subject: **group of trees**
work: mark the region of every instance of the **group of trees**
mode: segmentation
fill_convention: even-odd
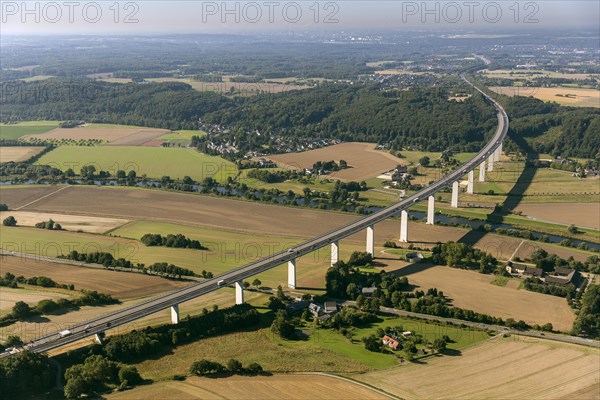
[[[256,325],[260,317],[258,311],[248,304],[243,304],[224,309],[218,309],[211,312],[205,310],[201,315],[189,316],[181,320],[178,325],[164,325],[137,330],[125,334],[112,336],[106,340],[108,341],[102,349],[105,355],[114,360],[119,361],[133,360],[154,355],[168,347],[188,343],[203,337],[212,336],[238,330]]]
[[[226,365],[223,365],[217,362],[203,359],[193,363],[190,369],[190,373],[200,376],[208,376],[224,374],[258,375],[264,371],[261,365],[257,363],[251,363],[244,367],[242,363],[236,359],[229,359]]]
[[[123,258],[115,259],[111,253],[105,252],[80,253],[74,250],[66,255],[59,256],[59,258],[63,258],[88,263],[100,264],[107,268],[119,268],[136,270],[146,274],[152,274],[169,278],[181,279],[186,276],[198,276],[194,271],[168,263],[162,262],[154,263],[148,266],[142,263],[135,264],[130,261]],[[212,273],[203,271],[202,277],[207,278],[212,277]]]
[[[333,160],[329,161],[318,161],[313,164],[312,168],[316,174],[325,174],[342,169],[348,168],[348,163],[344,160],[339,160],[339,164]]]
[[[100,392],[105,391],[109,388],[116,387],[120,390],[132,387],[144,381],[135,367],[121,364],[106,358],[101,355],[91,355],[85,359],[84,363],[74,365],[68,368],[64,374],[66,382],[64,389],[64,394],[67,399],[77,399],[83,395],[90,395],[95,392]]]
[[[0,391],[3,397],[10,398],[20,397],[24,395],[38,393],[50,389],[55,383],[55,372],[46,355],[35,353],[25,350],[14,355],[0,360]]]
[[[481,250],[471,247],[464,243],[456,243],[451,241],[446,243],[438,243],[432,250],[432,261],[437,264],[467,269],[478,269],[483,273],[492,273],[496,268],[498,262],[494,257]]]
[[[62,230],[62,226],[51,219],[47,220],[49,221],[45,221],[34,224],[36,228],[44,229],[49,230]]]
[[[572,333],[577,335],[582,334],[596,339],[600,339],[600,285],[591,284],[584,293],[581,302],[581,308],[574,323]]]
[[[533,291],[545,294],[572,299],[575,298],[577,292],[574,284],[570,283],[566,285],[560,285],[547,283],[542,281],[538,278],[528,278],[523,281],[523,285],[526,290]]]
[[[4,286],[13,288],[17,288],[19,283],[50,288],[60,288],[70,290],[74,290],[75,288],[73,284],[59,284],[50,278],[44,276],[40,276],[28,278],[26,278],[23,275],[17,276],[9,272],[6,272],[3,277],[0,278],[0,286]]]
[[[554,271],[556,267],[564,267],[573,269],[582,272],[588,272],[598,274],[600,274],[600,257],[597,255],[591,255],[583,262],[575,260],[572,256],[567,259],[563,259],[555,254],[549,254],[545,249],[537,249],[529,256],[528,260],[536,265],[536,267],[543,269],[546,272],[550,272]]]
[[[407,288],[409,280],[405,277],[397,277],[391,274],[388,274],[383,271],[376,273],[361,271],[359,267],[370,265],[373,259],[371,254],[367,252],[353,252],[348,262],[341,260],[330,267],[326,273],[326,286],[327,294],[332,297],[341,298],[357,299],[360,294],[360,288],[373,286],[387,289],[386,294]]]
[[[162,246],[176,248],[203,249],[205,249],[198,240],[188,238],[182,234],[167,234],[165,237],[160,234],[146,234],[141,237],[141,242],[147,246]]]
[[[94,291],[82,290],[80,296],[73,299],[69,299],[63,298],[55,300],[51,299],[44,299],[39,301],[35,307],[32,307],[23,301],[16,302],[11,312],[0,317],[0,325],[4,326],[15,322],[21,320],[37,315],[51,314],[59,310],[70,310],[77,309],[82,306],[97,306],[115,304],[121,302],[110,295]]]

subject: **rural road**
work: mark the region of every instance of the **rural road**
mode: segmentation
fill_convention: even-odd
[[[38,339],[34,342],[29,343],[24,347],[34,352],[44,352],[134,321],[138,319],[220,289],[226,286],[242,281],[260,273],[296,260],[296,258],[308,254],[373,226],[450,186],[455,182],[460,181],[463,176],[485,162],[502,143],[506,137],[509,121],[503,107],[478,88],[473,85],[461,74],[460,78],[480,93],[496,108],[498,125],[492,138],[474,157],[446,176],[412,195],[402,200],[365,217],[351,222],[330,232],[320,235],[291,248],[232,270],[214,278],[165,294],[153,299],[71,327],[63,334],[51,334]],[[3,353],[0,357],[8,357],[11,353]]]

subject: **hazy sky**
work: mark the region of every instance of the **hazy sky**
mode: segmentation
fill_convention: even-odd
[[[113,33],[212,33],[297,30],[345,30],[424,29],[501,30],[512,29],[527,31],[539,28],[574,28],[599,29],[600,7],[598,1],[565,1],[551,0],[529,1],[376,1],[231,1],[226,2],[218,1],[75,1],[67,0],[30,2],[14,1],[1,1],[2,17],[1,34]]]

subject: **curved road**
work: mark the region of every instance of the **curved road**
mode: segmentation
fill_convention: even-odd
[[[498,126],[493,138],[487,143],[481,151],[459,168],[433,184],[410,196],[377,212],[307,241],[291,249],[243,266],[206,281],[168,293],[151,300],[69,328],[71,334],[61,338],[57,333],[42,337],[26,345],[27,349],[36,352],[43,352],[77,341],[81,339],[130,322],[225,287],[216,283],[222,280],[228,285],[243,280],[270,269],[274,268],[303,255],[307,254],[376,224],[410,207],[417,202],[423,200],[458,181],[462,176],[479,166],[483,161],[490,157],[496,148],[504,141],[508,128],[508,118],[503,108],[485,93],[470,83],[462,73],[461,78],[490,101],[497,110]],[[4,357],[10,354],[4,353],[0,357]]]

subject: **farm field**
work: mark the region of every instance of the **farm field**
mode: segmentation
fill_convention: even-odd
[[[0,162],[16,162],[28,160],[28,159],[42,151],[45,147],[31,146],[0,146]]]
[[[0,261],[0,276],[8,272],[17,276],[22,275],[26,277],[41,276],[46,276],[60,284],[73,283],[76,290],[84,289],[97,291],[110,294],[119,299],[125,299],[142,297],[170,291],[191,284],[189,282],[170,280],[148,275],[120,272],[103,269],[96,269],[39,260],[24,259],[13,256],[1,256]],[[5,288],[2,288],[3,293]]]
[[[543,221],[549,221],[568,225],[573,224],[579,227],[583,227],[596,229],[600,229],[600,207],[598,203],[581,203],[577,204],[569,203],[554,203],[550,204],[524,204],[517,206],[516,211],[520,211],[524,214],[531,218]]]
[[[0,245],[3,250],[52,257],[67,253],[73,249],[83,253],[98,251],[111,253],[115,258],[124,258],[136,263],[143,263],[147,265],[157,262],[166,262],[190,269],[200,274],[203,269],[216,275],[273,253],[284,250],[295,245],[300,239],[280,236],[268,236],[264,234],[248,234],[212,229],[151,222],[135,222],[112,233],[123,237],[94,235],[76,232],[54,231],[22,227],[12,228],[0,227],[2,237]],[[298,272],[297,277],[302,286],[317,294],[323,292],[325,271],[329,265],[330,249],[322,249],[297,260],[303,266]],[[126,237],[138,238],[145,233],[181,233],[191,238],[200,240],[203,245],[207,246],[208,250],[181,249],[160,247],[148,247],[137,241]],[[283,266],[257,275],[265,286],[275,287],[287,281],[287,269]],[[354,250],[362,250],[362,244],[348,243],[342,248],[341,256],[347,259]],[[119,276],[137,276],[137,274]]]
[[[25,139],[56,140],[66,139],[71,140],[87,140],[94,139],[104,141],[114,145],[123,145],[138,146],[169,132],[169,130],[152,128],[121,125],[101,124],[88,124],[90,125],[72,128],[56,128],[48,132],[37,134],[30,134],[22,138]]]
[[[449,399],[497,398],[508,399],[555,399],[559,398],[598,399],[597,392],[593,392],[599,383],[598,367],[600,360],[598,349],[511,336],[505,339],[498,338],[467,349],[458,357],[431,358],[420,364],[412,364],[369,373],[352,375],[354,379],[368,384],[407,400],[440,398]],[[577,397],[575,393],[594,394],[589,397]]]
[[[51,152],[44,155],[35,163],[40,165],[47,164],[65,170],[71,167],[77,174],[83,165],[95,165],[97,169],[108,171],[113,175],[120,169],[126,172],[134,170],[138,176],[145,174],[150,178],[159,179],[166,175],[174,179],[183,179],[186,175],[197,181],[201,181],[207,177],[211,177],[223,183],[230,176],[234,177],[236,173],[236,168],[234,164],[219,157],[209,156],[191,149],[180,148],[145,147],[123,146],[60,146]]]
[[[0,331],[0,340],[5,339],[7,335],[16,334],[29,340],[40,336],[57,332],[71,325],[103,316],[134,305],[147,299],[138,297],[123,300],[121,304],[96,307],[85,306],[65,314],[47,315],[42,319],[34,318],[10,326]],[[234,289],[223,289],[179,305],[182,318],[188,314],[200,314],[203,308],[211,309],[215,305],[221,308],[232,306],[235,302]],[[121,334],[129,331],[142,329],[148,326],[170,323],[170,310],[166,309],[119,327],[105,331],[108,335]],[[90,337],[71,347],[69,346],[53,350],[50,355],[60,354],[79,347],[94,343],[94,338]],[[262,305],[266,300],[266,296],[247,291],[245,298],[247,302],[259,301]]]
[[[527,96],[531,96],[544,101],[552,101],[564,105],[580,107],[600,107],[600,91],[595,89],[567,88],[563,87],[555,88],[531,87],[490,87],[491,90],[497,93],[506,95],[511,97],[516,95]]]
[[[157,138],[158,141],[164,141],[169,142],[176,145],[187,146],[191,143],[192,136],[196,136],[200,137],[206,135],[206,132],[198,130],[181,130],[177,131],[173,131],[165,134]]]
[[[6,140],[17,139],[23,136],[28,135],[42,134],[42,133],[50,131],[58,126],[59,122],[57,121],[30,121],[28,122],[21,122],[13,124],[0,124],[0,139]]]
[[[494,276],[444,266],[434,266],[426,264],[408,264],[402,261],[384,260],[387,265],[384,269],[408,278],[410,284],[421,290],[425,291],[429,288],[435,287],[443,292],[451,301],[452,305],[507,319],[523,320],[531,325],[536,324],[542,325],[548,322],[552,323],[553,328],[567,333],[571,330],[575,317],[574,312],[567,303],[566,299],[525,290],[518,290],[510,285],[503,287],[491,284]],[[485,296],[480,295],[485,292]]]
[[[36,223],[48,221],[50,218],[55,222],[60,224],[64,230],[73,231],[80,231],[90,233],[104,233],[128,222],[128,220],[122,219],[73,215],[52,213],[44,213],[20,211],[2,211],[0,214],[0,220],[12,215],[17,220],[19,226],[26,226],[33,227]]]
[[[309,86],[305,86],[277,83],[267,83],[261,82],[255,83],[233,82],[228,81],[220,82],[209,82],[197,81],[187,78],[172,78],[167,77],[163,78],[150,78],[145,80],[152,82],[179,82],[188,84],[194,89],[202,92],[206,91],[222,93],[231,93],[231,89],[233,86],[235,94],[246,95],[254,95],[260,93],[279,93],[294,90],[301,90],[310,88]]]
[[[361,181],[378,175],[392,169],[398,165],[402,164],[402,160],[393,156],[387,152],[375,150],[375,145],[366,143],[348,142],[313,150],[297,153],[289,153],[269,156],[270,159],[284,167],[298,169],[312,168],[313,164],[318,161],[328,161],[333,160],[337,162],[343,159],[348,163],[349,168],[343,170],[332,172],[328,177],[333,179],[337,179],[349,181]]]
[[[60,189],[64,188],[64,186],[44,185],[29,185],[16,187],[12,185],[8,186],[9,185],[3,186],[0,186],[0,203],[10,203],[9,209],[15,210],[33,201],[35,201],[53,193]]]
[[[492,78],[515,79],[551,78],[584,80],[592,78],[599,79],[599,74],[567,73],[543,70],[486,70],[488,69],[480,71],[488,77]]]
[[[116,392],[107,396],[108,400],[118,400],[122,399],[135,400],[175,398],[180,399],[212,399],[235,400],[239,399],[250,400],[277,400],[281,399],[298,400],[312,399],[317,400],[357,400],[370,399],[374,400],[385,399],[389,397],[353,382],[330,376],[312,374],[310,375],[281,375],[250,377],[242,376],[235,376],[216,379],[197,377],[190,377],[182,382],[177,381],[161,382],[146,386],[141,386],[126,392]]]
[[[26,206],[23,210],[65,213],[69,213],[136,220],[142,219],[254,234],[260,233],[272,236],[281,235],[292,238],[307,238],[330,230],[356,219],[358,215],[321,211],[302,208],[294,208],[208,196],[147,190],[103,187],[73,186]],[[440,226],[430,226],[420,223],[410,222],[409,227],[409,238],[412,242],[430,245],[438,241],[459,240],[469,231],[463,228],[455,228]],[[508,259],[521,243],[521,239],[490,234],[477,233],[468,235],[463,239],[501,259]],[[531,245],[520,249],[521,258],[537,247],[547,248],[565,258],[572,255],[579,260],[584,260],[590,253],[544,243],[531,243]],[[399,220],[387,220],[377,225],[375,236],[376,244],[381,244],[388,240],[398,240]],[[13,191],[16,191],[14,198],[18,200],[24,198],[26,189],[1,189],[2,201],[13,207]],[[358,233],[343,241],[359,243],[362,248],[364,244],[364,235]]]
[[[37,286],[29,286],[26,288],[21,287],[15,288],[1,287],[0,304],[0,317],[10,312],[15,303],[19,301],[23,301],[29,304],[34,305],[41,300],[48,299],[56,300],[60,298],[67,298],[72,296],[66,293],[61,293],[59,289],[54,290],[56,291],[35,287]],[[70,293],[74,294],[77,292],[72,292]]]

